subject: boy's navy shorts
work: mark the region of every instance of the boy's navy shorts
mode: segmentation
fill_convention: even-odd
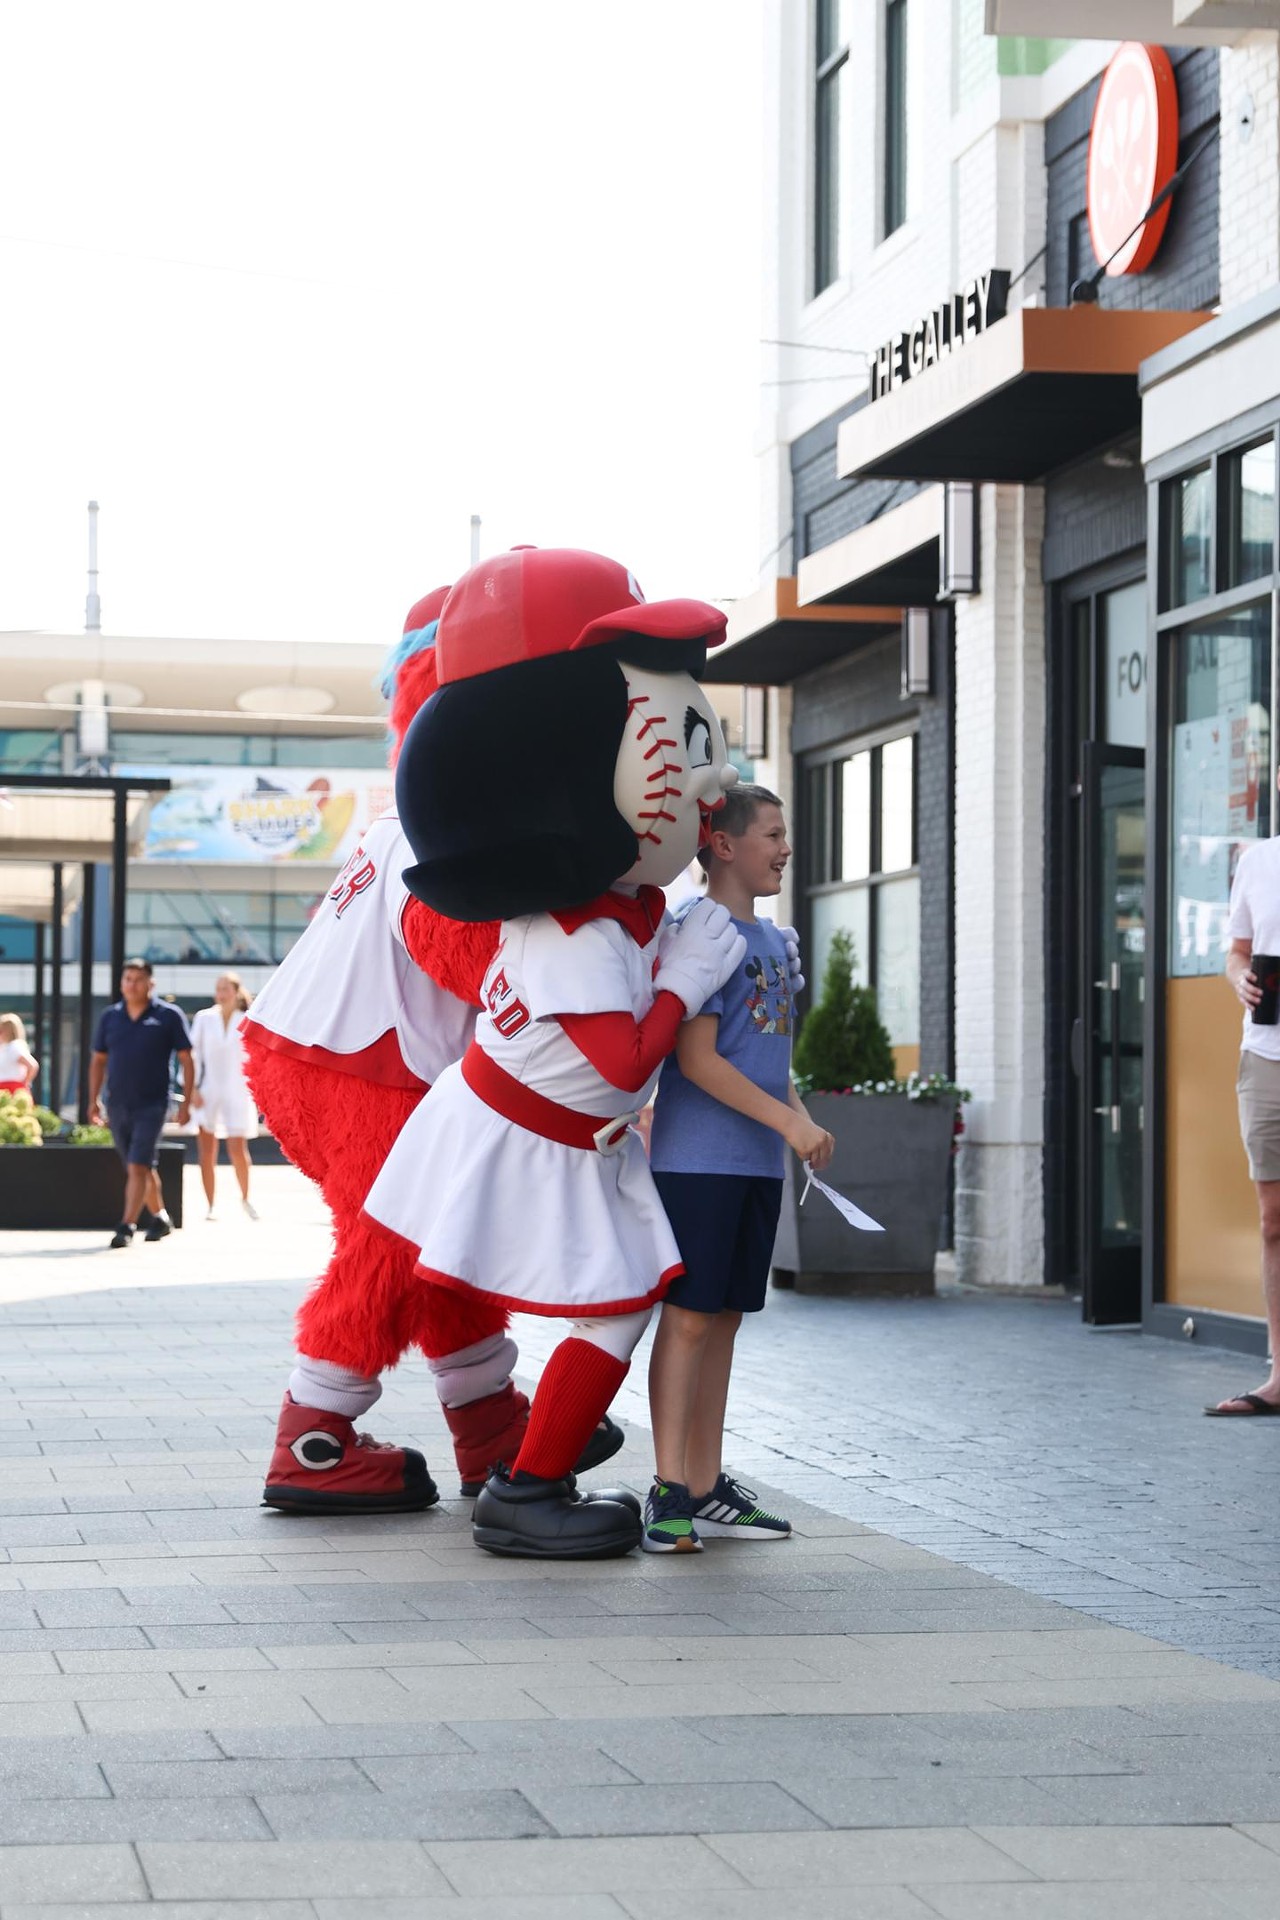
[[[665,1297],[667,1302],[692,1311],[714,1313],[722,1311],[757,1312],[764,1306],[783,1189],[782,1179],[754,1176],[654,1171],[654,1179],[687,1271],[673,1282]]]

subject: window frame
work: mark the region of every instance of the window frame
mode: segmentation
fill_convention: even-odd
[[[884,0],[882,29],[881,240],[885,240],[906,224],[908,196],[908,43],[909,27],[908,0]]]
[[[882,886],[912,880],[920,884],[919,830],[920,764],[918,723],[899,722],[803,755],[802,818],[804,861],[798,884],[806,951],[814,952],[812,902],[845,894],[864,893],[867,900],[866,952],[858,954],[858,975],[879,992],[879,894]],[[911,865],[886,871],[881,864],[883,849],[883,749],[905,738],[912,742],[911,793]],[[869,870],[865,877],[849,880],[839,877],[842,858],[840,810],[841,767],[863,752],[870,754],[870,831]],[[822,987],[815,955],[811,992],[815,997]],[[918,1033],[914,1040],[893,1042],[897,1045],[919,1045]],[[815,795],[822,793],[821,806],[815,806]]]
[[[813,22],[812,103],[813,120],[811,149],[813,172],[811,274],[810,297],[815,299],[841,278],[840,225],[843,201],[839,166],[841,150],[841,91],[849,62],[850,41],[836,42],[833,30],[831,49],[824,54],[824,19],[831,17],[837,24],[841,0],[814,0]],[[829,116],[824,111],[828,102],[832,103]]]

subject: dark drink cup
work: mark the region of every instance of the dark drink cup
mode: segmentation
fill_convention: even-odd
[[[1250,968],[1263,997],[1252,1010],[1252,1020],[1259,1024],[1277,1024],[1280,1019],[1280,956],[1255,953],[1251,955]]]

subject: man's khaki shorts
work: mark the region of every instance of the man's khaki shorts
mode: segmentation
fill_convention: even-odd
[[[1237,1088],[1241,1135],[1248,1155],[1250,1177],[1255,1181],[1280,1181],[1280,1062],[1246,1048],[1241,1052]]]

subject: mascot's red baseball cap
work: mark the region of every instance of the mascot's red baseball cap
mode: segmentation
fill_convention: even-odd
[[[436,651],[439,681],[442,686],[543,657],[586,649],[630,632],[670,640],[700,640],[710,649],[725,638],[726,615],[711,604],[686,598],[647,603],[629,569],[606,557],[586,550],[520,547],[482,562],[460,578],[445,601],[437,632]]]
[[[431,622],[438,620],[451,589],[448,585],[433,590],[415,603],[406,616],[402,633],[423,631]]]

